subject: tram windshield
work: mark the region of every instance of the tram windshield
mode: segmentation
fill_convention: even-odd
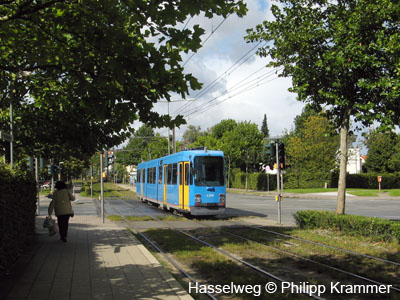
[[[198,156],[194,158],[194,180],[196,186],[224,186],[224,162],[223,157],[215,156]]]

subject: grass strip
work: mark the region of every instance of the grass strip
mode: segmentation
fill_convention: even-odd
[[[126,189],[118,185],[111,183],[107,182],[105,183],[104,184],[104,197],[128,197],[135,198],[137,194],[133,191],[129,189]],[[94,198],[98,198],[101,192],[101,185],[100,183],[97,183],[93,184],[93,196]],[[82,188],[81,195],[85,197],[90,196],[90,187],[86,186]]]
[[[228,299],[301,299],[304,297],[298,295],[282,294],[281,293],[267,294],[263,289],[266,283],[271,280],[244,266],[233,261],[209,247],[202,245],[183,235],[175,231],[167,229],[153,229],[144,233],[153,240],[165,251],[171,254],[182,264],[191,270],[190,273],[196,273],[195,277],[200,277],[209,285],[216,286],[231,285],[232,282],[235,286],[248,285],[254,287],[260,287],[260,295],[256,295],[256,289],[251,293],[233,293]],[[187,284],[185,288],[190,289]],[[224,294],[225,298],[229,295]]]

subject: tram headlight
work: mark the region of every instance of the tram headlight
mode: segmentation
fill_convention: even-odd
[[[225,194],[219,194],[219,202],[222,204],[226,203],[225,202]]]
[[[195,194],[195,202],[197,203],[201,203],[201,194]]]

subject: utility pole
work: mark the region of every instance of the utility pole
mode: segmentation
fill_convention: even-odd
[[[37,191],[37,214],[39,217],[40,213],[40,195],[39,190],[40,192],[39,177],[39,160],[36,156],[35,161],[35,175]]]
[[[279,138],[270,139],[265,146],[265,153],[272,158],[269,163],[273,165],[273,168],[277,170],[277,189],[276,202],[278,202],[278,221],[281,225],[281,204],[283,192],[283,182],[282,169],[285,168],[285,154],[284,145]],[[268,176],[267,179],[268,181]]]
[[[281,174],[280,176],[281,171],[279,159],[279,152],[278,154],[279,148],[279,142],[276,142],[275,144],[276,150],[276,154],[277,172],[277,196],[276,200],[278,203],[278,221],[280,225],[281,223],[281,182]]]
[[[104,188],[103,171],[103,153],[101,150],[100,155],[100,169],[101,193],[100,195],[101,199],[101,217],[103,224],[104,222]]]
[[[193,98],[190,98],[186,99],[174,100],[166,101],[162,101],[159,103],[163,103],[167,102],[168,108],[168,116],[170,116],[170,110],[169,106],[170,102],[178,102],[196,100]],[[175,130],[175,125],[173,128],[172,141],[173,153],[176,153],[176,147]],[[170,155],[170,130],[168,126],[168,155]]]
[[[11,137],[10,142],[10,165],[12,169],[13,167],[13,141],[14,137],[13,130],[13,106],[14,88],[14,84],[12,80],[11,86],[10,103],[10,133]]]

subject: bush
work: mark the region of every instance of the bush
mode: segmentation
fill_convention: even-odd
[[[274,175],[263,173],[247,173],[248,183],[248,189],[252,190],[267,191],[268,189],[268,183],[269,185],[269,190],[273,190],[276,189],[276,175]],[[236,168],[232,173],[232,188],[245,189],[246,187],[246,173],[241,172]]]
[[[309,172],[294,172],[289,169],[287,173],[284,176],[284,187],[293,189],[300,188],[321,188],[325,187],[325,183],[331,183],[331,174],[322,173],[314,172],[313,173]]]
[[[393,237],[400,241],[400,224],[399,222],[375,218],[352,215],[340,215],[333,212],[308,210],[306,211],[299,211],[294,214],[295,221],[300,228],[314,229],[318,228],[325,229],[333,229],[350,235],[373,236],[386,240],[394,238]]]
[[[381,187],[383,189],[393,189],[400,188],[400,173],[379,173],[381,174],[374,173],[362,173],[360,174],[347,174],[346,179],[346,187],[349,188],[379,189],[379,185],[377,180],[377,176],[382,176],[382,180]],[[332,187],[338,187],[338,174],[334,173],[332,177],[331,184]]]
[[[5,164],[0,164],[0,225],[0,234],[1,238],[0,251],[0,271],[7,270],[15,261],[29,243],[34,236],[35,228],[36,198],[36,182],[31,174],[20,171],[11,171]]]

